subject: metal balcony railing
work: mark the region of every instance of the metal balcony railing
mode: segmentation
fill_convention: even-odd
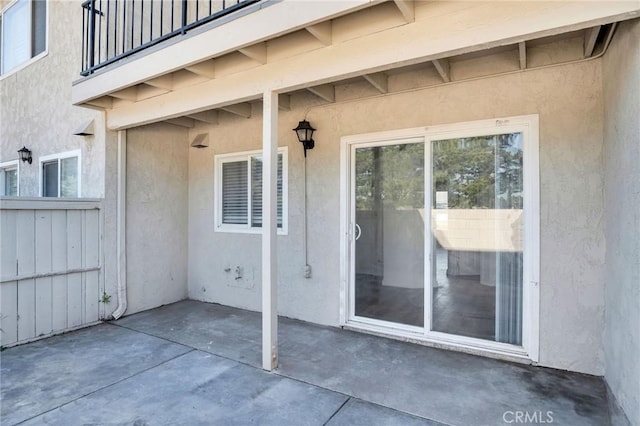
[[[194,28],[222,17],[261,0],[88,0],[82,3],[83,13],[82,70],[80,75],[87,76],[107,65],[171,38],[181,35]]]

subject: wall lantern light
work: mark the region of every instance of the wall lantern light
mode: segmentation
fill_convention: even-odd
[[[32,162],[32,152],[24,146],[23,145],[23,149],[18,150],[19,158],[24,162],[28,162],[30,165]]]
[[[297,127],[291,130],[296,132],[298,140],[302,143],[304,150],[304,155],[306,158],[306,151],[309,149],[313,149],[315,144],[314,140],[312,138],[313,134],[316,129],[311,126],[307,119],[299,122]]]

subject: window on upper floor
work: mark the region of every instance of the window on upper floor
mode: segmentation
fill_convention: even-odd
[[[81,190],[80,173],[81,156],[79,150],[57,154],[40,158],[40,180],[41,188],[40,192],[43,197],[66,197],[71,198],[80,197]]]
[[[18,175],[18,160],[0,163],[0,195],[5,196],[18,196],[19,194],[18,184],[19,180]]]
[[[43,0],[16,0],[0,13],[0,75],[4,75],[18,68],[32,59],[37,57],[46,51],[47,39],[47,2]]]
[[[262,159],[260,151],[220,155],[215,157],[216,173],[216,195],[215,199],[216,207],[216,231],[231,232],[259,233],[262,226]],[[277,219],[278,233],[287,234],[287,148],[279,148],[278,153],[277,186]]]

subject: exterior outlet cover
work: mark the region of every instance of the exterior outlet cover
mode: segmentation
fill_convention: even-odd
[[[312,274],[311,270],[311,266],[309,265],[305,265],[304,272],[305,279],[306,278],[311,278]]]

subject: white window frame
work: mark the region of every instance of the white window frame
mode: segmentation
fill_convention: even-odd
[[[340,321],[341,325],[360,330],[386,335],[393,338],[408,339],[428,344],[481,354],[486,353],[509,359],[522,359],[539,362],[540,259],[539,130],[538,114],[450,124],[341,137],[341,262]],[[354,249],[353,238],[354,213],[351,198],[355,147],[362,147],[368,144],[395,143],[416,139],[424,140],[427,159],[424,164],[430,164],[430,144],[436,140],[497,134],[521,132],[523,136],[523,172],[525,197],[523,208],[525,216],[523,290],[524,294],[523,315],[522,346],[445,333],[431,330],[431,319],[426,308],[432,309],[429,288],[430,262],[425,260],[425,327],[416,327],[355,316],[353,305],[354,295],[352,290]],[[430,235],[431,209],[427,209],[425,217],[425,236]],[[431,254],[430,238],[425,238],[425,259],[429,259]],[[425,205],[432,205],[431,190],[427,189],[425,196]],[[431,188],[430,171],[425,172],[425,188]]]
[[[15,169],[17,172],[17,192],[16,196],[20,196],[20,173],[19,160],[15,159],[17,160],[13,160],[0,163],[0,196],[8,196],[4,193],[5,183],[5,173],[7,170],[11,170]]]
[[[9,76],[10,76],[34,63],[48,55],[49,39],[49,33],[50,1],[47,0],[45,8],[45,46],[44,51],[15,67],[7,72],[3,71],[1,61],[0,63],[0,81]],[[0,17],[4,16],[6,12],[20,1],[26,1],[24,0],[13,0],[4,8],[0,12]],[[3,22],[0,26],[0,61],[4,58],[3,43],[1,39],[2,35],[2,26],[4,25],[4,19],[2,19]],[[33,0],[25,0],[29,2],[29,8],[31,9]],[[33,21],[29,23],[33,26]],[[29,16],[32,16],[31,11]]]
[[[60,195],[60,178],[61,180],[60,160],[68,158],[77,157],[77,198],[81,198],[82,165],[81,150],[74,150],[55,154],[39,157],[39,195],[43,197],[44,188],[43,183],[43,164],[54,160],[58,161],[58,198],[62,198]],[[57,197],[48,197],[52,199]]]
[[[248,200],[248,211],[247,224],[231,224],[223,223],[222,200],[222,164],[229,162],[247,161],[248,185],[251,183],[251,167],[250,160],[254,157],[261,157],[263,152],[259,150],[215,155],[215,195],[214,200],[215,206],[214,210],[215,216],[215,232],[258,234],[262,234],[262,227],[253,227],[251,224],[251,188],[249,187],[247,192]],[[288,235],[288,147],[281,147],[277,150],[278,155],[282,155],[282,177],[283,181],[282,196],[282,226],[277,229],[278,235]]]

